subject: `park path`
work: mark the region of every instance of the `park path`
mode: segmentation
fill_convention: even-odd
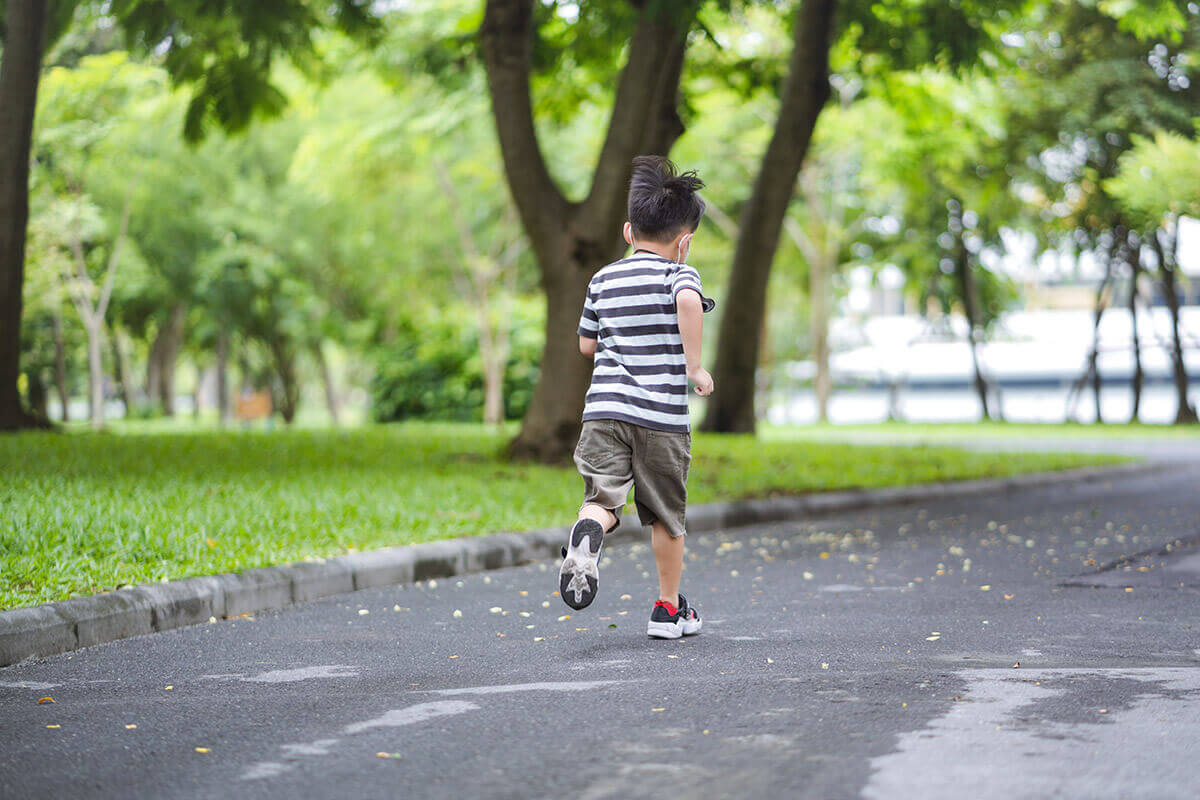
[[[556,596],[553,562],[326,599],[285,610],[131,639],[0,670],[0,797],[399,797],[578,798],[778,796],[808,798],[1192,798],[1200,771],[1200,471],[1182,467],[1119,480],[891,508],[693,536],[684,587],[706,616],[704,634],[675,642],[648,641],[643,630],[652,595],[653,558],[645,544],[612,548],[603,558],[601,593],[591,609],[572,613]]]

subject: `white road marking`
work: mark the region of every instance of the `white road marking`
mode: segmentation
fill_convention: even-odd
[[[314,679],[352,678],[358,676],[358,667],[345,665],[323,665],[285,670],[277,670],[265,672],[255,676],[239,678],[245,682],[266,683],[286,683]]]
[[[376,728],[387,727],[401,727],[425,721],[436,717],[460,714],[480,708],[476,704],[466,701],[442,701],[414,705],[400,709],[390,710],[383,715],[374,719],[349,725],[344,728],[345,734],[355,734]]]
[[[280,746],[285,758],[296,758],[306,756],[315,756],[328,755],[331,747],[339,741],[338,739],[323,739],[308,743],[304,743],[284,744]]]
[[[428,692],[444,696],[501,694],[530,691],[558,692],[583,691],[629,682],[616,680],[601,680],[599,681],[560,682],[540,682],[521,684],[484,686],[451,689],[427,690]]]
[[[24,682],[0,682],[0,688],[24,689],[35,690],[47,690],[59,687],[62,684],[30,681]]]
[[[291,766],[278,762],[259,762],[246,770],[241,776],[241,780],[254,780],[273,777],[289,770]]]
[[[924,800],[950,800],[969,796],[975,800],[1010,800],[1015,797],[1068,797],[1109,798],[1178,796],[1179,787],[1193,784],[1200,731],[1200,668],[1074,668],[1026,670],[994,669],[965,670],[956,674],[968,683],[962,701],[954,703],[949,712],[917,730],[899,735],[895,752],[871,760],[872,774],[862,798],[920,797]],[[1054,700],[1070,691],[1069,679],[1144,682],[1146,688],[1110,709],[1094,708],[1095,722],[1042,719]]]

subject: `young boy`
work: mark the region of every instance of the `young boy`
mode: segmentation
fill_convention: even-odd
[[[679,591],[684,551],[686,488],[691,442],[687,400],[688,380],[694,382],[696,394],[706,398],[713,390],[712,376],[700,366],[702,315],[716,304],[703,296],[699,273],[684,263],[706,205],[696,193],[704,185],[693,171],[678,175],[672,162],[654,155],[634,158],[624,238],[633,248],[633,255],[600,269],[590,281],[578,332],[581,353],[594,359],[592,383],[586,396],[582,431],[574,458],[585,483],[585,499],[563,552],[559,590],[564,601],[575,610],[589,606],[599,589],[597,564],[604,534],[616,527],[632,486],[641,525],[650,525],[659,581],[659,594],[648,624],[648,636],[672,639],[701,631],[701,616]]]

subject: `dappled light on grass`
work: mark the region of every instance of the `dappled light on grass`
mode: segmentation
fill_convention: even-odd
[[[6,477],[0,488],[0,608],[11,608],[114,589],[118,586],[175,579],[445,538],[569,523],[579,502],[583,485],[573,467],[506,462],[503,457],[504,435],[476,425],[405,424],[344,430],[113,435],[32,433],[0,438],[0,458]],[[939,448],[869,447],[696,435],[690,482],[690,503],[838,489],[981,477],[1112,461],[1106,458],[1045,454],[1027,455],[968,453]]]

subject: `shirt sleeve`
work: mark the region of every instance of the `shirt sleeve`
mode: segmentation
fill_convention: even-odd
[[[594,304],[594,300],[591,286],[589,285],[584,305],[577,332],[580,337],[594,339],[598,339],[599,326]]]
[[[671,282],[671,295],[672,299],[676,298],[679,292],[684,289],[692,289],[703,297],[702,285],[700,276],[694,268],[685,265],[676,271],[672,277]]]

